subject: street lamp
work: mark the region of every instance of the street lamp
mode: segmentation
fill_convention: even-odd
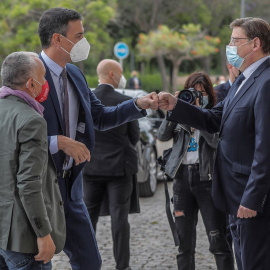
[[[244,18],[245,16],[245,0],[241,0],[241,18]]]

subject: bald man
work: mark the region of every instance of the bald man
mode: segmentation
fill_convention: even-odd
[[[103,200],[108,198],[111,221],[113,244],[113,251],[117,269],[121,270],[126,269],[130,269],[129,264],[130,253],[129,250],[130,228],[128,221],[128,215],[130,207],[130,202],[133,185],[132,179],[137,172],[137,155],[135,146],[140,137],[140,133],[138,121],[136,120],[122,125],[107,131],[102,132],[95,130],[95,136],[96,140],[94,150],[92,154],[91,162],[86,165],[83,172],[84,176],[84,198],[95,232],[101,207]],[[118,62],[108,59],[100,62],[97,68],[97,72],[100,83],[97,88],[93,91],[98,99],[106,106],[115,106],[131,98],[114,91],[114,88],[125,88],[125,80],[122,69]]]

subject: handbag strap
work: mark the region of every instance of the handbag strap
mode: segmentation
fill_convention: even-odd
[[[173,237],[175,245],[175,246],[179,246],[180,243],[176,228],[175,224],[170,207],[170,199],[167,182],[168,181],[168,177],[163,172],[163,178],[165,194],[166,202],[166,211],[167,217]]]

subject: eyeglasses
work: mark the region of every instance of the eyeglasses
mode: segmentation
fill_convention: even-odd
[[[235,46],[238,41],[238,40],[242,40],[246,39],[251,40],[250,38],[243,38],[231,37],[230,42],[231,45],[234,46]]]

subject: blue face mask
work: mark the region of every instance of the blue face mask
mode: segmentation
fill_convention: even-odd
[[[204,108],[208,105],[209,101],[209,97],[207,96],[203,96],[203,101],[201,107],[202,108]]]
[[[237,47],[238,46],[233,46],[227,45],[226,48],[226,54],[228,62],[233,66],[239,69],[242,65],[246,57],[250,55],[253,51],[247,55],[243,58],[238,55],[237,51],[238,47],[240,47],[251,42],[253,40],[251,40],[247,42]]]

